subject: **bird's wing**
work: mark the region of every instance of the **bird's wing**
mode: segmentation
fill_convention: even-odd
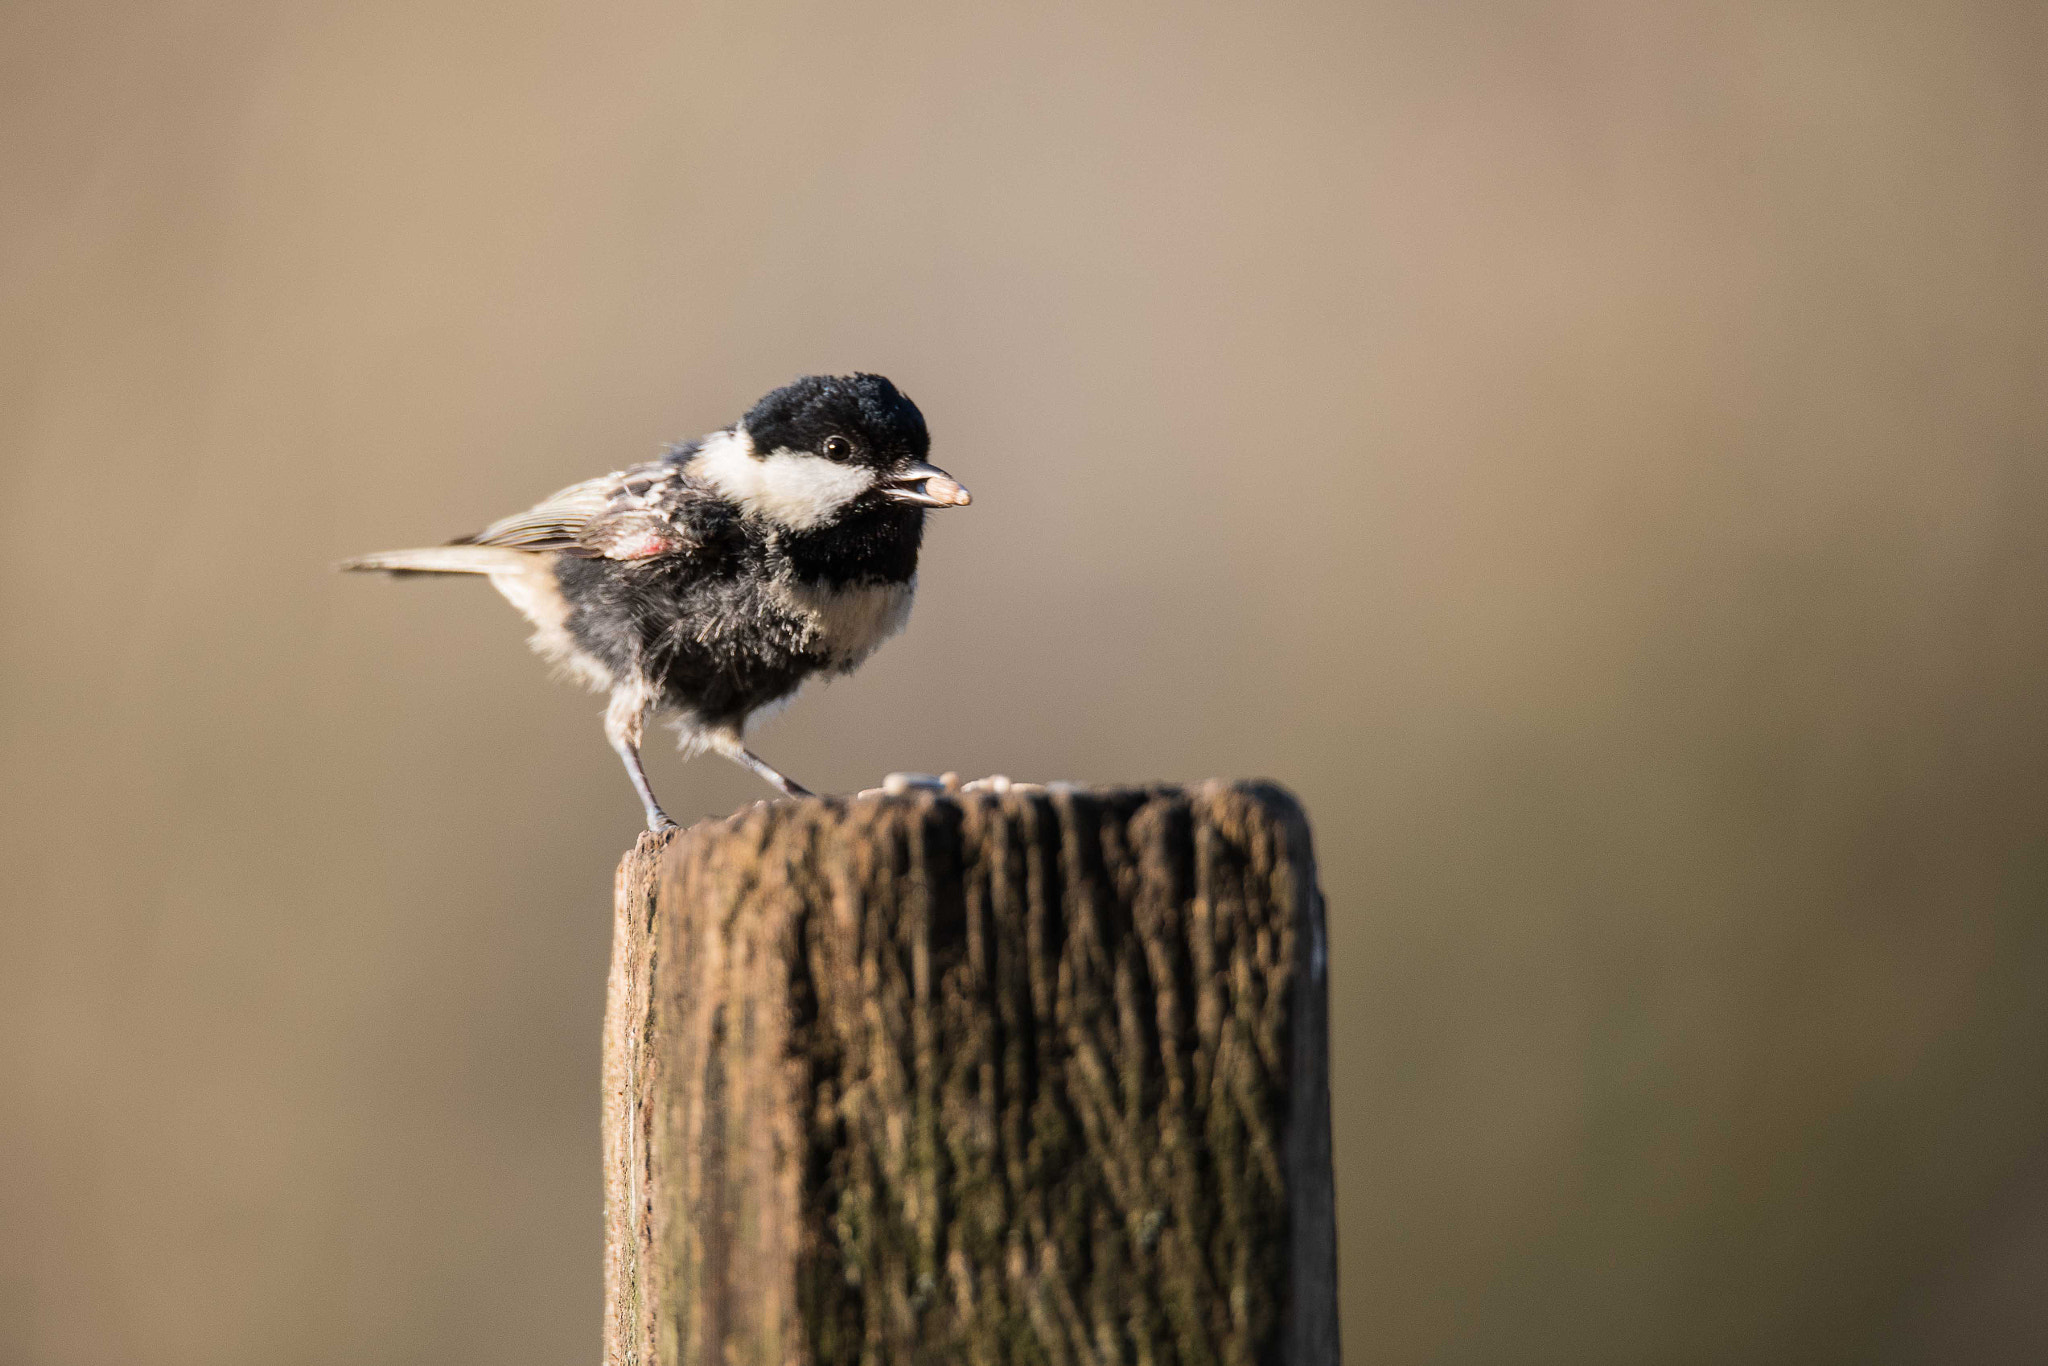
[[[459,539],[450,544],[497,546],[534,551],[567,549],[577,544],[588,523],[603,515],[620,491],[626,478],[635,471],[622,471],[577,483],[561,490],[524,511],[496,521],[479,532]]]
[[[683,519],[674,515],[694,490],[688,485],[677,462],[653,461],[567,487],[527,510],[501,520],[452,544],[497,546],[529,551],[558,551],[582,557],[632,560],[687,551],[691,537]]]

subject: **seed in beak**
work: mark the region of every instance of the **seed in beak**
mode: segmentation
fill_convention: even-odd
[[[937,507],[965,506],[971,503],[971,495],[967,489],[943,471],[927,464],[920,463],[905,470],[885,482],[884,491],[891,499],[920,506]]]

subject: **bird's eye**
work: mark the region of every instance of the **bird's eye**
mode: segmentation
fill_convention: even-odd
[[[838,435],[828,436],[823,444],[822,451],[827,458],[835,462],[844,462],[851,458],[852,452],[852,444],[847,438]]]

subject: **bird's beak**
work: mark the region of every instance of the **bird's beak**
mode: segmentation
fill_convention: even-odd
[[[972,501],[969,491],[941,469],[924,462],[914,462],[899,469],[880,483],[881,492],[893,500],[925,507],[966,506]]]

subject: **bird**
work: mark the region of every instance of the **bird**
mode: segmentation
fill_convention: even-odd
[[[643,463],[566,487],[532,507],[441,546],[378,552],[342,562],[342,571],[483,575],[532,625],[531,646],[569,678],[608,695],[603,726],[656,833],[675,827],[650,787],[640,753],[646,723],[664,714],[672,718],[685,756],[714,752],[754,772],[786,797],[812,796],[745,746],[748,721],[789,699],[810,679],[848,674],[905,625],[913,600],[926,510],[969,505],[970,491],[929,460],[930,440],[924,414],[891,381],[877,374],[806,375],[765,395],[736,422]]]

